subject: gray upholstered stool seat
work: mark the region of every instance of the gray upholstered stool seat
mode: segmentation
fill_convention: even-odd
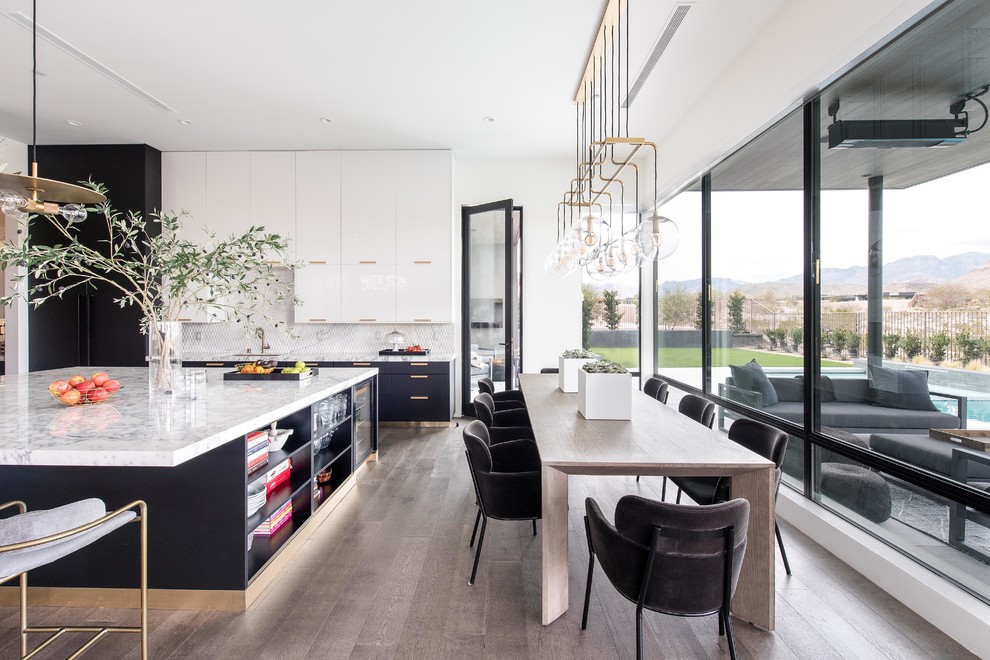
[[[104,503],[98,499],[87,499],[48,510],[38,510],[20,514],[0,521],[0,547],[32,541],[62,533],[98,520],[108,514]],[[0,552],[0,579],[8,578],[52,562],[88,545],[132,520],[137,515],[132,511],[127,511],[84,532],[37,546],[23,549]]]
[[[861,466],[833,462],[821,464],[820,490],[822,494],[849,508],[870,520],[878,523],[886,521],[891,515],[891,501],[889,485],[879,474]]]

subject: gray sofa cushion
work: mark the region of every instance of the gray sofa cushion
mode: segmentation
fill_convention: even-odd
[[[855,378],[851,379],[841,378],[830,379],[835,402],[841,402],[871,403],[875,402],[875,394],[869,385],[869,381],[864,378]]]
[[[836,463],[824,463],[821,467],[821,476],[820,487],[822,494],[875,522],[880,523],[886,521],[891,515],[891,501],[889,485],[880,475],[860,466]]]
[[[774,387],[770,382],[761,366],[754,359],[744,365],[730,365],[730,370],[735,383],[740,387],[744,389],[760,392],[763,396],[764,408],[778,403],[778,397]]]
[[[951,461],[953,448],[961,448],[956,444],[920,435],[894,434],[871,434],[870,439],[870,446],[873,450],[914,465],[947,475],[951,475]],[[990,480],[990,465],[967,460],[968,472],[968,479],[983,481]]]
[[[790,377],[786,378],[776,377],[770,377],[769,381],[774,388],[778,397],[779,402],[801,402],[804,398],[803,379],[799,377]]]
[[[931,400],[928,385],[928,371],[911,369],[907,370],[892,369],[876,366],[870,366],[871,385],[876,390],[876,403],[881,406],[904,409],[938,411]]]
[[[959,428],[959,418],[953,415],[937,412],[887,408],[861,403],[836,401],[821,404],[821,425],[831,427],[849,429],[906,429]],[[765,412],[795,423],[801,423],[804,418],[804,402],[781,402],[774,406],[765,407]]]

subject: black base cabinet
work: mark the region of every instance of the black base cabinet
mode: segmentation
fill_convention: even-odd
[[[101,497],[111,510],[141,498],[148,503],[149,561],[149,585],[150,589],[244,591],[310,517],[334,496],[362,464],[377,448],[377,376],[277,420],[277,428],[294,430],[281,450],[269,452],[267,463],[252,470],[247,469],[247,434],[174,467],[124,467],[0,466],[0,501],[24,500],[30,510],[51,508],[89,497]],[[66,587],[136,588],[138,571],[138,526],[132,524],[52,564],[30,571],[31,586]],[[290,477],[268,494],[264,506],[247,516],[248,487],[266,482],[268,472],[287,459],[291,461]],[[271,536],[261,536],[254,532],[291,499],[291,518]],[[333,400],[344,400],[336,415],[328,412]],[[329,480],[322,481],[319,474],[329,474]]]

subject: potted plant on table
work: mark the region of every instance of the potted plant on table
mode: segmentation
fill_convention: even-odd
[[[598,360],[582,365],[578,373],[578,411],[587,419],[602,419],[631,420],[632,391],[631,375],[627,369],[617,363],[607,360]]]
[[[9,211],[6,217],[22,225],[20,244],[5,242],[0,246],[0,268],[18,267],[23,270],[12,278],[13,292],[0,298],[0,305],[9,305],[14,299],[22,298],[35,307],[75,289],[92,285],[113,291],[119,307],[137,306],[143,313],[139,330],[149,336],[149,387],[153,392],[172,393],[181,363],[181,316],[184,310],[197,309],[238,321],[267,319],[263,307],[291,296],[291,282],[277,276],[277,266],[296,267],[287,257],[288,239],[252,225],[243,235],[220,238],[208,232],[202,245],[179,238],[180,219],[186,214],[159,213],[146,219],[136,212],[119,213],[108,201],[88,209],[88,220],[46,214],[28,215]],[[55,228],[60,243],[42,246],[31,241],[31,224],[44,221]],[[100,236],[96,244],[80,240],[81,223],[99,223]],[[102,194],[107,190],[101,185],[91,183],[87,185]]]
[[[566,393],[573,393],[578,391],[578,371],[581,366],[590,362],[600,359],[599,355],[584,349],[570,349],[563,352],[559,359],[559,368],[558,373],[559,389]]]

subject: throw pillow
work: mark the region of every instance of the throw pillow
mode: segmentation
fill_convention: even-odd
[[[929,372],[922,370],[898,370],[875,366],[870,366],[870,384],[876,391],[876,404],[882,406],[903,409],[934,411],[938,411],[931,400],[927,381]]]
[[[763,403],[764,407],[776,405],[779,401],[776,391],[760,365],[754,359],[744,365],[729,365],[735,383],[739,388],[760,392],[763,396]]]

